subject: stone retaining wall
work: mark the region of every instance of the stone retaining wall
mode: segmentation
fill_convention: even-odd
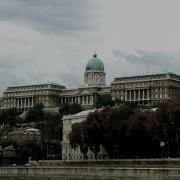
[[[2,179],[1,177],[14,177],[15,180],[18,177],[40,178],[44,177],[44,179],[49,178],[53,180],[58,178],[63,179],[67,179],[98,180],[105,179],[112,180],[116,179],[125,180],[180,180],[180,159],[168,159],[164,160],[160,159],[145,159],[141,160],[137,160],[120,160],[98,161],[80,161],[76,162],[70,161],[40,161],[39,166],[33,167],[35,166],[25,167],[1,167],[0,170],[0,179]]]
[[[5,176],[24,177],[64,177],[86,177],[86,180],[89,176],[89,179],[93,177],[105,179],[106,178],[128,178],[126,177],[133,178],[152,178],[153,180],[157,179],[158,180],[169,179],[171,180],[180,179],[180,168],[127,168],[117,168],[95,167],[44,167],[3,167],[1,168],[0,169],[0,175],[1,177]]]

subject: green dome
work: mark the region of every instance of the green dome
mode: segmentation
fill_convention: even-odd
[[[87,70],[93,70],[104,71],[104,65],[101,59],[98,58],[96,54],[94,54],[92,58],[90,58],[87,64],[86,69]]]

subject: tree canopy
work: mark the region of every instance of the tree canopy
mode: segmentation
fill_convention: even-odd
[[[75,114],[83,110],[81,106],[82,105],[80,105],[77,103],[72,104],[68,103],[66,103],[62,105],[61,106],[59,111],[61,116],[69,114]]]
[[[156,111],[144,111],[133,108],[129,106],[107,107],[103,109],[89,114],[86,121],[76,124],[72,125],[72,131],[70,135],[70,142],[73,147],[84,144],[97,156],[101,146],[105,148],[105,149],[108,154],[109,158],[133,158],[137,157],[146,158],[160,157],[163,156],[178,157],[179,155],[180,142],[179,140],[180,136],[179,131],[180,133],[180,102],[165,102],[161,103]],[[162,147],[160,146],[160,142],[164,142],[166,146]],[[164,154],[161,154],[163,150]]]

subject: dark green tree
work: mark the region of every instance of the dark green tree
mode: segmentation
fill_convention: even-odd
[[[63,104],[60,108],[59,113],[60,111],[60,116],[62,117],[64,115],[71,114],[75,114],[83,110],[81,106],[82,105],[80,105],[76,103],[72,104],[68,103]]]
[[[0,112],[0,123],[3,124],[10,125],[11,127],[15,126],[15,125],[17,121],[17,117],[19,114],[19,113],[16,108],[10,108],[12,109],[2,110]]]
[[[44,113],[44,110],[43,112],[44,105],[41,103],[37,104],[35,104],[33,108],[29,110],[26,116],[26,122],[38,122],[42,121],[44,116],[43,117]]]
[[[109,95],[98,95],[97,98],[95,105],[96,108],[99,108],[109,106],[114,106],[115,105],[115,101],[113,101],[111,96]]]
[[[72,130],[69,135],[69,138],[71,147],[75,149],[76,148],[79,146],[81,151],[84,156],[84,159],[87,159],[87,154],[89,145],[88,144],[86,128],[86,122],[82,122],[80,123],[76,123],[72,125]]]
[[[165,103],[161,103],[156,113],[156,118],[159,123],[159,134],[161,141],[165,142],[166,146],[166,148],[167,156],[174,157],[176,157],[179,150],[180,144],[179,140],[180,134],[179,135],[180,129],[180,120],[179,122],[180,116],[180,102],[163,102]]]

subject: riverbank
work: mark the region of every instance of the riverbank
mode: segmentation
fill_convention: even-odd
[[[157,160],[125,160],[103,161],[83,161],[75,162],[71,161],[67,162],[59,161],[40,161],[38,166],[22,167],[0,167],[0,177],[7,177],[9,178],[14,177],[15,180],[18,177],[22,179],[24,176],[28,179],[39,178],[50,179],[54,180],[59,178],[62,179],[82,179],[86,180],[99,179],[106,179],[111,180],[109,179],[115,180],[113,179],[130,180],[134,179],[143,180],[165,180],[163,179],[171,180],[175,180],[180,179],[180,159]]]

